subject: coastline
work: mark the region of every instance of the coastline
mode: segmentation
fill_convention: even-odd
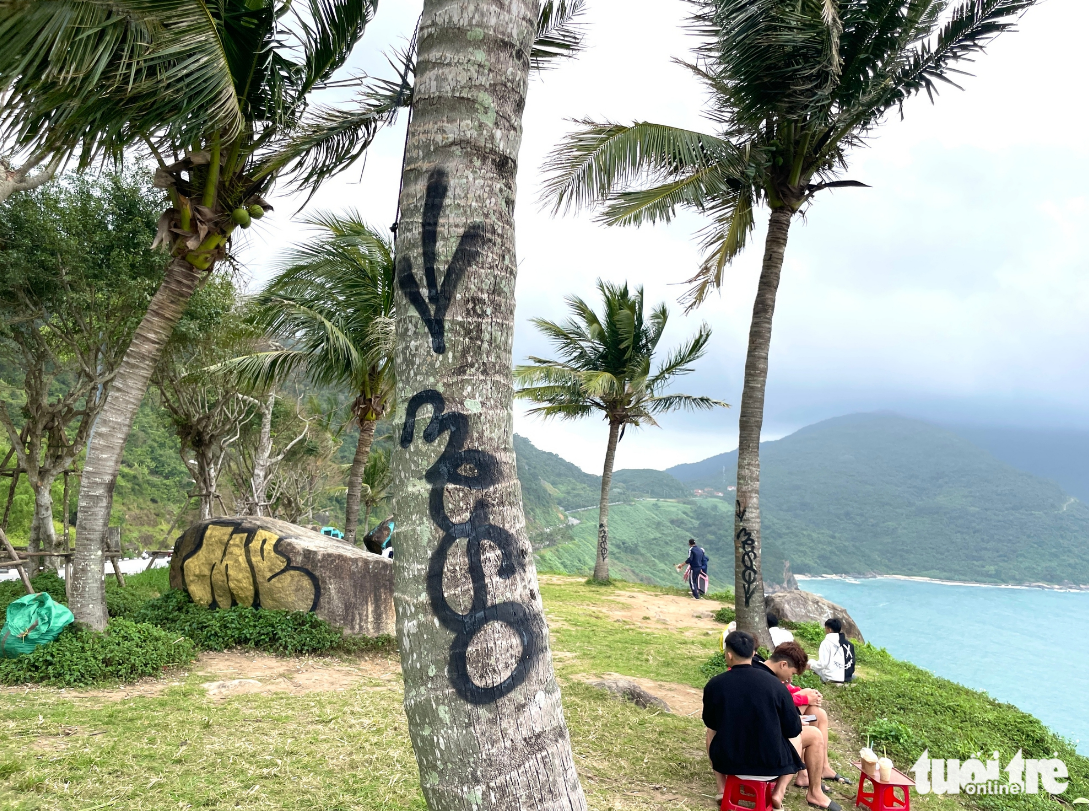
[[[822,574],[818,575],[796,574],[795,577],[799,582],[805,580],[840,580],[850,582],[883,579],[912,581],[954,586],[1005,589],[1030,589],[1074,593],[1080,593],[1089,592],[1089,585],[1060,585],[1044,583],[1009,584],[948,580],[917,576],[897,575],[872,575]]]

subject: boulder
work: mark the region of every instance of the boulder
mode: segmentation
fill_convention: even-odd
[[[211,608],[227,608],[235,605],[312,612],[351,635],[376,636],[395,633],[392,561],[314,531],[269,517],[213,518],[190,527],[177,539],[170,565],[170,586],[187,591],[195,603]]]
[[[634,682],[624,679],[611,679],[592,683],[591,686],[607,691],[618,697],[631,702],[644,709],[649,708],[659,709],[667,713],[672,712],[665,701],[650,693]]]
[[[842,621],[844,634],[849,638],[864,643],[863,635],[857,625],[844,608],[815,594],[801,590],[778,591],[766,597],[766,607],[781,619],[793,622],[814,622],[821,624],[830,617],[836,617]]]

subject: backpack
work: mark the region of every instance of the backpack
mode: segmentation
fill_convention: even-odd
[[[24,596],[14,601],[7,607],[6,622],[0,632],[0,658],[14,658],[31,652],[37,647],[53,641],[65,627],[74,621],[73,615],[67,607],[55,602],[47,592]]]
[[[844,661],[844,674],[843,679],[844,683],[852,681],[855,669],[855,650],[853,644],[848,639],[841,644]]]

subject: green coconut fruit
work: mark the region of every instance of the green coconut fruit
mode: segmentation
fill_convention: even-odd
[[[258,204],[253,204],[248,207],[248,212],[250,216],[254,219],[259,219],[263,217],[266,211]]]
[[[240,207],[232,210],[232,220],[238,225],[245,229],[251,225],[251,216],[249,211],[245,208]]]

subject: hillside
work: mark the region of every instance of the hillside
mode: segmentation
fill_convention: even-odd
[[[1036,430],[1012,427],[990,426],[950,425],[949,430],[987,451],[1000,460],[1019,469],[1056,482],[1065,492],[1089,504],[1089,431],[1063,430]]]
[[[785,558],[797,574],[898,574],[980,582],[1089,584],[1089,508],[1052,482],[1015,468],[954,433],[926,423],[885,414],[850,415],[809,426],[788,437],[762,445],[762,494],[765,572],[769,580],[777,580]],[[729,580],[733,508],[728,499],[695,499],[682,504],[647,502],[612,508],[610,518],[614,563],[629,575],[648,582],[676,583],[676,575],[666,567],[678,559],[677,547],[688,533],[702,541],[713,561],[728,563],[717,572]],[[691,488],[733,484],[736,451],[666,471]],[[541,565],[564,571],[583,571],[593,548],[593,536],[581,525],[568,545],[540,552]]]

